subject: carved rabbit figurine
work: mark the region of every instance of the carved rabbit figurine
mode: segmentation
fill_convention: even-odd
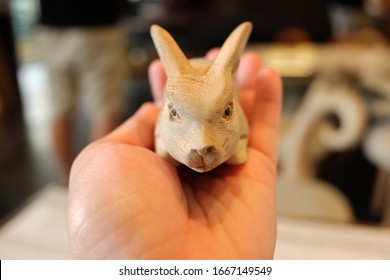
[[[225,162],[232,164],[241,164],[247,161],[247,145],[249,129],[246,118],[237,98],[236,72],[241,54],[246,46],[252,27],[251,23],[245,21],[235,29],[226,40],[215,60],[195,59],[188,60],[175,41],[168,32],[156,24],[151,27],[151,33],[154,43],[167,75],[167,81],[160,113],[155,130],[155,145],[156,153],[165,158],[175,165],[181,163],[198,172],[206,172]]]

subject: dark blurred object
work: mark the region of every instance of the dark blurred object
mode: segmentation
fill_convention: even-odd
[[[127,31],[129,46],[129,62],[134,76],[146,76],[146,69],[151,60],[157,57],[149,33],[149,29],[152,24],[159,24],[170,32],[188,57],[201,56],[208,50],[222,45],[226,37],[236,26],[245,21],[251,21],[253,25],[253,31],[249,41],[264,43],[277,41],[287,43],[294,43],[306,41],[319,42],[326,42],[332,37],[328,15],[328,1],[324,0],[315,1],[305,0],[264,0],[260,1],[250,0],[214,0],[210,1],[172,0],[164,0],[160,1],[150,0],[137,1],[137,0],[130,1],[132,14],[127,17],[125,24]]]
[[[294,44],[307,42],[311,41],[311,39],[308,33],[304,30],[300,28],[294,27],[290,27],[282,30],[277,34],[275,38],[278,42]]]
[[[331,22],[332,32],[332,36],[334,40],[339,41],[350,41],[353,36],[360,30],[369,27],[371,24],[369,17],[364,10],[363,4],[363,0],[331,0],[329,7],[329,14]]]
[[[46,183],[42,179],[41,167],[37,163],[32,152],[23,118],[15,118],[5,121],[0,119],[0,207],[0,225],[3,218],[7,216],[18,207],[22,205],[30,196],[38,190]]]
[[[389,15],[390,11],[390,1],[388,0],[366,0],[364,1],[365,7],[368,13],[374,16],[380,16],[378,17]]]
[[[13,32],[12,34],[11,19],[10,14],[7,7],[4,5],[0,5],[0,117],[12,117],[21,115],[21,108],[22,110],[20,95],[16,75],[17,68]]]
[[[362,0],[332,0],[328,2],[330,2],[337,3],[344,6],[358,7],[362,7],[362,5],[364,1]]]
[[[60,27],[89,26],[95,26],[97,25],[102,26],[114,24],[127,7],[123,0],[104,1],[100,0],[66,0],[60,1],[40,0],[41,10],[41,23],[45,25]],[[94,12],[91,12],[92,8]]]
[[[372,18],[373,24],[375,28],[385,34],[388,39],[390,39],[390,0],[365,0],[365,9],[367,12]]]
[[[157,23],[168,29],[179,42],[185,51],[196,50],[205,50],[222,44],[227,34],[243,21],[251,21],[253,25],[253,32],[249,41],[256,42],[272,42],[285,30],[291,28],[302,31],[305,36],[315,42],[324,42],[330,39],[331,33],[327,10],[329,1],[323,0],[314,1],[306,0],[264,0],[260,1],[250,0],[224,0],[202,1],[178,0],[154,1],[146,0],[144,1],[134,1],[135,16],[128,28],[140,35],[141,30],[148,37],[150,24]]]
[[[46,182],[45,172],[42,167],[38,162],[31,147],[30,139],[27,132],[27,128],[22,113],[22,107],[21,98],[18,85],[16,72],[18,67],[11,23],[11,16],[5,2],[0,1],[0,180],[0,225],[5,217],[26,201],[29,197],[43,186]]]
[[[377,216],[372,216],[370,209],[370,204],[372,200],[373,192],[373,188],[375,181],[377,172],[377,168],[370,163],[362,153],[361,146],[347,151],[330,153],[327,158],[322,161],[318,169],[318,177],[338,187],[348,198],[354,210],[354,213],[358,221],[372,222],[379,222],[382,218],[380,214]]]
[[[306,32],[311,39],[316,42],[323,42],[329,40],[331,33],[327,11],[328,1],[324,0],[313,1],[307,0],[265,0],[261,1],[251,0],[243,1],[230,1],[239,3],[238,12],[239,10],[240,20],[251,20],[254,24],[254,34],[251,41],[273,41],[276,35],[282,30],[293,27],[298,28]]]

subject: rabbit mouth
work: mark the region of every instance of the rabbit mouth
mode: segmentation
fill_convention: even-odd
[[[193,166],[189,165],[187,166],[194,170],[201,173],[206,172],[214,168],[214,166],[211,166],[204,164],[200,165],[195,165]]]
[[[208,162],[206,158],[202,157],[198,157],[195,159],[193,159],[188,162],[187,166],[192,169],[198,172],[206,172],[216,167],[217,166],[213,163],[215,162]]]
[[[213,168],[205,161],[205,158],[201,157],[197,157],[192,159],[188,162],[187,166],[196,171],[201,172],[205,172]]]
[[[217,165],[218,160],[217,155],[214,149],[210,148],[208,152],[200,154],[198,151],[194,150],[190,153],[186,165],[190,168],[198,172],[206,172],[216,167]]]

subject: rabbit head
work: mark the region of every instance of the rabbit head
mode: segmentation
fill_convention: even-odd
[[[248,21],[237,27],[226,40],[214,61],[209,61],[201,59],[194,59],[188,60],[175,41],[166,30],[156,25],[152,25],[151,32],[153,40],[167,75],[167,83],[165,89],[162,106],[156,128],[156,151],[161,155],[172,158],[199,172],[209,171],[232,157],[241,138],[247,136],[247,125],[246,120],[236,95],[236,86],[235,75],[241,54],[245,47],[251,31],[251,25]]]

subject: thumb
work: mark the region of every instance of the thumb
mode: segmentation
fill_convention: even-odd
[[[154,130],[158,115],[159,109],[155,104],[151,103],[145,103],[135,114],[116,129],[105,137],[99,141],[105,142],[109,142],[126,144],[144,147],[150,149],[152,149],[154,145]]]

